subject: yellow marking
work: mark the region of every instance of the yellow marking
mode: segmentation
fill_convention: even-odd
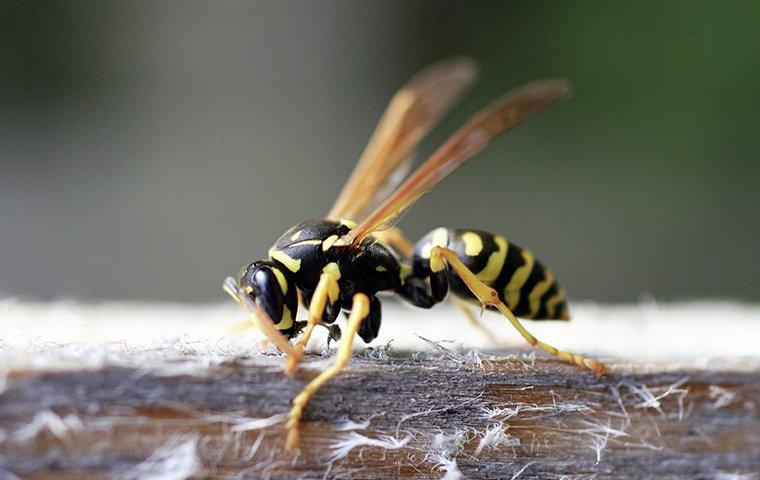
[[[445,262],[441,255],[433,255],[430,259],[430,268],[433,273],[439,272],[445,268]]]
[[[351,229],[355,228],[357,226],[356,222],[353,221],[348,219],[341,219],[339,220],[340,224],[344,225]]]
[[[278,261],[282,264],[289,270],[295,273],[300,269],[301,263],[301,259],[295,259],[291,257],[284,252],[279,250],[270,249],[269,254],[270,258]]]
[[[486,283],[494,282],[503,268],[506,258],[508,245],[506,239],[499,235],[493,237],[498,249],[490,255],[486,266],[477,275],[480,280]]]
[[[381,265],[379,265],[374,269],[378,272],[386,272],[387,270],[387,268]]]
[[[341,277],[341,273],[338,264],[334,262],[330,262],[332,263],[328,263],[323,269],[323,272],[328,274],[333,277],[336,281],[340,279]]]
[[[548,314],[550,318],[555,318],[557,305],[564,299],[565,295],[564,291],[560,288],[556,294],[546,301],[546,307]]]
[[[399,266],[400,266],[399,275],[402,284],[405,282],[408,277],[412,274],[413,270],[411,266],[407,264],[403,263],[400,263]]]
[[[466,255],[471,256],[476,256],[480,254],[483,248],[483,242],[481,237],[477,233],[471,232],[467,232],[462,235],[462,239],[465,244],[465,251]]]
[[[520,290],[514,291],[505,291],[505,302],[511,310],[514,310],[517,306],[519,302],[520,298]]]
[[[298,230],[289,238],[293,241],[299,240],[298,239],[301,234],[303,230]]]
[[[313,239],[309,240],[305,240],[294,243],[289,246],[293,247],[307,245],[318,245],[322,243],[322,241],[318,239]]]
[[[273,326],[279,330],[286,330],[292,327],[294,321],[291,313],[287,305],[283,305],[283,312],[282,319],[278,323]]]
[[[245,292],[250,294],[253,290],[252,286],[245,286],[244,289]]]
[[[287,294],[288,287],[287,280],[283,273],[278,269],[277,268],[273,268],[272,270],[276,277],[280,285],[281,290],[283,294],[283,295]]]
[[[322,250],[325,251],[329,250],[335,243],[338,239],[339,238],[337,235],[333,235],[325,239],[322,243]]]
[[[433,231],[431,237],[431,241],[425,244],[421,249],[421,254],[422,258],[430,258],[432,250],[435,246],[446,247],[448,243],[448,232],[446,228],[441,227]]]
[[[522,250],[522,254],[524,261],[524,265],[516,269],[510,281],[505,288],[505,292],[508,296],[512,292],[519,292],[520,289],[526,281],[532,270],[535,260],[532,254],[526,250]]]
[[[553,274],[549,271],[544,269],[545,279],[535,285],[535,286],[528,296],[530,304],[530,316],[533,317],[537,314],[540,307],[540,298],[551,286],[554,281]]]

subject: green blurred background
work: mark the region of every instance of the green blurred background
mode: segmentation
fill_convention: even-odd
[[[225,299],[219,287],[222,278],[266,253],[268,246],[291,225],[327,212],[394,90],[428,63],[454,55],[472,56],[481,66],[481,79],[422,146],[422,154],[430,152],[464,119],[500,93],[531,79],[560,76],[573,81],[575,97],[505,136],[422,199],[400,224],[414,238],[438,226],[474,227],[498,232],[532,250],[552,268],[575,300],[634,301],[649,293],[659,300],[706,298],[760,299],[760,2],[356,2],[4,2],[0,11],[0,294],[29,298],[146,299],[205,302]]]

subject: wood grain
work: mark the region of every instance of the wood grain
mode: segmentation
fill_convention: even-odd
[[[653,369],[647,373],[625,373],[615,368],[602,379],[552,360],[519,356],[462,354],[439,349],[435,353],[391,356],[376,351],[353,358],[348,369],[318,394],[306,410],[301,449],[297,455],[285,454],[282,417],[292,398],[317,371],[310,368],[291,378],[281,372],[281,358],[260,356],[202,363],[196,358],[135,368],[111,366],[98,369],[49,372],[10,372],[0,399],[0,478],[48,479],[153,478],[488,478],[716,478],[733,473],[755,479],[760,466],[759,375],[751,372]]]

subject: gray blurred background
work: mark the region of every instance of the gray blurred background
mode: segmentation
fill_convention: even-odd
[[[0,294],[29,298],[146,299],[199,302],[225,300],[219,282],[249,261],[266,255],[267,247],[289,226],[327,212],[395,89],[428,63],[454,55],[469,55],[481,63],[481,79],[425,142],[421,153],[429,153],[464,119],[503,91],[532,79],[561,76],[574,82],[575,97],[505,136],[422,199],[400,224],[410,236],[418,237],[437,226],[472,227],[495,231],[530,249],[551,266],[575,300],[634,301],[646,293],[662,300],[704,297],[760,300],[760,140],[760,2],[461,2],[255,2],[4,2],[0,6]]]

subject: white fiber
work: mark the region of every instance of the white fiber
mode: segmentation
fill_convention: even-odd
[[[232,427],[232,431],[239,432],[264,429],[277,424],[285,422],[288,417],[286,413],[278,414],[266,418],[246,419],[243,421],[238,420],[238,424]]]
[[[366,420],[361,422],[357,422],[350,419],[346,420],[343,424],[336,429],[340,431],[345,431],[362,430],[367,429],[370,425],[373,419],[384,415],[386,413],[379,413],[371,416]]]
[[[715,477],[716,480],[757,480],[759,476],[757,473],[747,473],[725,472],[718,472]]]
[[[441,480],[461,480],[465,478],[459,469],[456,459],[450,458],[444,455],[436,455],[433,460],[437,462],[434,468],[445,473]]]
[[[431,450],[439,452],[446,455],[455,455],[462,451],[464,444],[469,440],[468,431],[464,429],[458,429],[449,434],[439,433],[434,436],[431,446]]]
[[[198,436],[173,437],[144,461],[119,477],[130,480],[184,480],[202,473],[202,465],[196,450],[198,441]]]
[[[736,396],[736,394],[728,389],[715,385],[710,385],[708,394],[710,399],[714,402],[711,408],[719,409],[727,406],[733,402]]]
[[[672,394],[686,395],[689,390],[678,388],[689,380],[689,377],[684,377],[674,383],[664,388],[658,388],[654,391],[665,390],[661,393],[656,395],[647,386],[642,384],[638,386],[634,385],[628,385],[636,394],[640,396],[643,401],[636,405],[635,408],[644,409],[651,408],[657,410],[660,414],[664,414],[661,408],[661,400]],[[678,416],[682,416],[681,411]]]
[[[76,415],[68,415],[63,419],[53,412],[48,410],[37,413],[29,424],[17,430],[14,434],[14,440],[21,443],[29,441],[44,431],[48,431],[61,440],[68,438],[71,432],[81,431],[83,427],[81,420]]]
[[[483,434],[473,455],[477,458],[485,448],[496,449],[502,445],[512,446],[512,447],[520,445],[520,440],[506,433],[507,426],[506,426],[502,422],[489,426]]]
[[[21,478],[1,467],[0,468],[0,479],[5,480],[22,480]]]
[[[525,470],[536,462],[529,462],[526,464],[511,477],[511,480],[515,480],[519,478],[519,477]]]
[[[399,449],[405,446],[412,438],[408,435],[403,438],[398,438],[387,435],[382,435],[377,438],[371,438],[360,434],[356,432],[352,432],[347,435],[342,437],[330,446],[332,453],[330,460],[335,461],[344,458],[353,450],[360,447],[374,447],[389,450]]]

